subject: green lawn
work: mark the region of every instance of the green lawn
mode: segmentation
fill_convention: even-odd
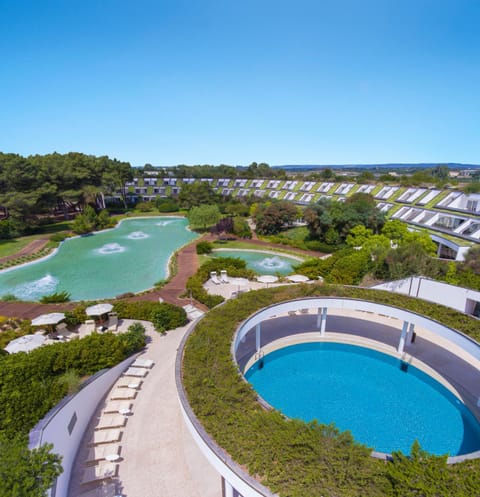
[[[4,240],[0,240],[0,257],[4,257],[16,254],[34,240],[42,238],[49,238],[50,235],[60,232],[70,230],[71,222],[67,221],[44,226],[41,227],[38,234],[30,235],[14,239]]]

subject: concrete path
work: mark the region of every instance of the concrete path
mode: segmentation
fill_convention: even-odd
[[[200,452],[184,424],[177,396],[175,382],[175,363],[176,351],[188,327],[184,327],[169,332],[165,337],[149,329],[147,334],[151,339],[146,351],[141,357],[153,360],[155,364],[146,377],[137,397],[133,401],[132,414],[128,419],[120,442],[122,459],[119,464],[118,478],[115,479],[117,494],[127,497],[221,497],[221,481],[219,476]],[[84,468],[83,457],[89,433],[88,429],[83,445],[79,450],[69,494],[74,497],[91,488],[82,487],[78,483]]]

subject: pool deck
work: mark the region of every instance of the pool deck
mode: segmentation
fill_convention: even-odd
[[[184,327],[169,331],[165,337],[155,332],[151,324],[145,323],[150,340],[142,357],[154,361],[154,366],[150,369],[131,404],[132,414],[128,416],[125,426],[121,428],[120,451],[117,476],[109,480],[115,487],[115,495],[151,497],[222,497],[221,480],[219,475],[203,456],[187,429],[182,416],[176,390],[175,377],[175,362],[177,349],[188,327]],[[88,452],[88,444],[96,427],[107,414],[102,413],[103,403],[101,403],[86,432],[76,458],[68,495],[72,497],[81,497],[83,493],[106,488],[100,483],[81,484],[81,478],[87,466],[85,462]]]

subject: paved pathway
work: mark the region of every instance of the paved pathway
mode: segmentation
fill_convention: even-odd
[[[137,397],[133,401],[132,414],[128,419],[120,442],[122,459],[119,464],[118,476],[115,480],[117,493],[126,497],[221,497],[221,478],[202,455],[189,433],[183,421],[177,396],[175,381],[175,363],[176,351],[187,329],[183,327],[169,332],[165,337],[149,329],[147,334],[152,339],[141,357],[153,360],[155,364],[146,377]],[[75,497],[93,487],[86,485],[80,486],[79,482],[84,466],[83,458],[87,452],[86,445],[90,434],[101,413],[101,405],[86,435],[77,457],[70,488],[69,495]]]
[[[30,243],[14,254],[0,258],[0,264],[16,259],[24,255],[30,255],[35,253],[43,249],[49,241],[48,238],[42,238],[31,241]]]

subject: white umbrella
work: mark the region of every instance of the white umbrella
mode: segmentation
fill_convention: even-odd
[[[309,281],[309,278],[306,276],[299,274],[294,274],[286,277],[292,282],[297,283]]]
[[[25,335],[11,341],[4,349],[11,354],[19,352],[27,352],[39,347],[44,344],[46,338],[42,335]]]
[[[262,275],[257,277],[257,281],[258,281],[262,283],[266,283],[268,288],[268,284],[277,282],[279,278],[277,276],[271,275]]]
[[[54,325],[65,319],[65,314],[63,313],[49,313],[47,314],[43,314],[39,316],[32,320],[32,325],[37,326]]]
[[[100,316],[109,312],[113,309],[113,305],[108,303],[100,303],[102,304],[98,304],[88,307],[85,311],[88,316]]]

